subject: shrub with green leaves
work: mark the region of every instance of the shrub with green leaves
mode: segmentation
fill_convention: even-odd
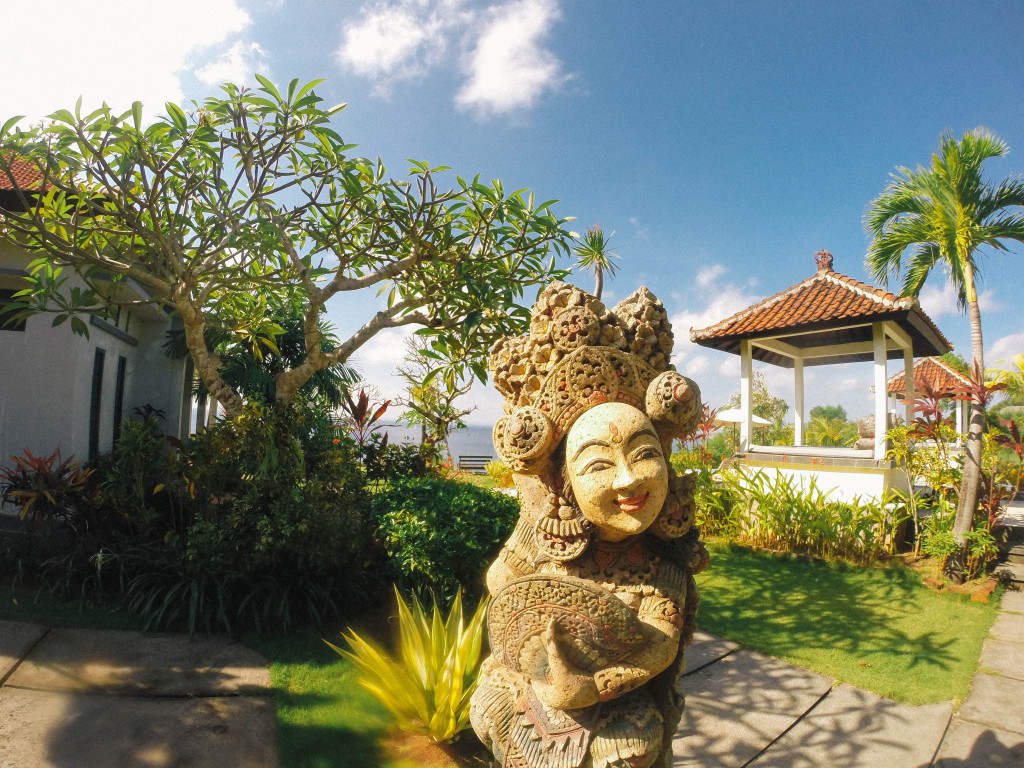
[[[373,507],[378,526],[378,536],[388,556],[393,576],[398,584],[421,597],[432,596],[434,600],[445,604],[451,601],[459,587],[472,594],[480,594],[483,588],[483,574],[514,527],[519,511],[518,502],[510,497],[458,481],[438,478],[423,478],[395,482],[386,490],[375,495]]]
[[[185,626],[191,631],[216,629],[278,631],[300,624],[319,624],[355,610],[381,590],[374,559],[365,479],[357,461],[352,440],[335,438],[329,419],[303,405],[248,405],[237,419],[221,421],[182,446],[179,457],[170,470],[186,513],[185,525],[167,532],[159,544],[132,548],[119,554],[132,574],[128,587],[129,605],[151,627]]]
[[[903,526],[910,514],[892,494],[879,501],[860,499],[841,501],[832,499],[818,487],[813,479],[805,485],[780,473],[751,472],[738,467],[722,473],[722,490],[733,502],[729,520],[738,532],[738,538],[749,544],[779,550],[807,553],[823,557],[839,557],[861,562],[895,552]]]
[[[470,698],[475,690],[482,660],[483,628],[487,602],[484,598],[468,621],[464,619],[461,590],[456,592],[448,617],[444,619],[436,603],[429,619],[419,601],[413,596],[411,609],[396,590],[399,618],[400,643],[397,659],[372,642],[350,631],[344,637],[351,650],[346,651],[326,641],[330,647],[353,663],[359,672],[358,682],[381,702],[395,717],[399,727],[409,732],[424,734],[436,742],[451,741],[459,732],[470,727],[469,714]]]

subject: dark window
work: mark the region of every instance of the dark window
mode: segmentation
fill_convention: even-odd
[[[113,440],[116,443],[120,436],[123,417],[124,394],[125,388],[127,359],[119,355],[116,376],[114,412],[113,433]]]
[[[97,348],[95,351],[91,398],[89,432],[88,458],[92,462],[99,454],[100,422],[105,354],[103,349]]]
[[[0,331],[4,330],[9,331],[25,331],[26,327],[26,320],[23,319],[12,322],[9,314],[2,312],[3,309],[10,305],[13,301],[14,294],[18,292],[16,289],[0,289]]]

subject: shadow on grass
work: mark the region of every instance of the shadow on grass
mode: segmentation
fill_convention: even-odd
[[[394,721],[376,699],[357,684],[354,668],[325,644],[319,633],[305,633],[287,637],[252,639],[250,644],[269,660],[278,718],[277,737],[282,768],[376,768],[389,764],[380,743]],[[339,630],[334,629],[324,633],[331,642],[344,647]]]
[[[905,670],[922,664],[946,670],[958,661],[955,630],[948,626],[941,632],[922,621],[920,631],[901,629],[897,623],[920,609],[919,602],[923,588],[918,575],[903,567],[867,568],[800,557],[757,552],[733,545],[713,547],[711,569],[700,579],[702,596],[699,621],[702,628],[778,657],[793,657],[809,649],[840,651],[851,656],[869,658],[883,655],[889,660],[898,659]],[[956,602],[956,611],[967,607],[964,602]]]

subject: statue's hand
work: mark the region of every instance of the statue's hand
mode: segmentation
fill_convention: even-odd
[[[557,635],[557,623],[553,617],[545,629],[542,640],[548,656],[548,675],[545,681],[532,680],[533,688],[540,699],[549,706],[559,709],[575,709],[589,706],[598,702],[598,691],[593,677],[577,670],[565,659]]]

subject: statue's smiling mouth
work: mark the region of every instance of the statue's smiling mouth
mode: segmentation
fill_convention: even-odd
[[[643,509],[647,501],[649,494],[644,492],[643,494],[626,498],[620,498],[615,500],[615,504],[619,507],[621,511],[628,513],[636,513]]]

